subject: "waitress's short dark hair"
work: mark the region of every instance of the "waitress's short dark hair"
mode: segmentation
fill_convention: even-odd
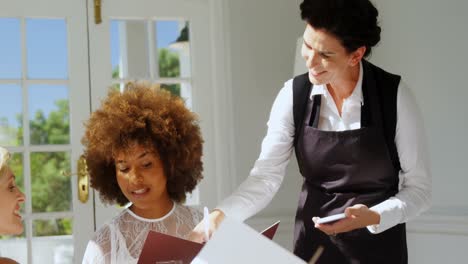
[[[377,44],[380,40],[380,35],[381,29],[377,22],[378,11],[372,3],[368,0],[305,0],[300,4],[301,15],[302,19],[312,26],[315,29],[321,29],[337,37],[348,52],[352,52],[362,46],[366,46],[366,51],[363,57],[367,57],[371,52],[371,48]]]

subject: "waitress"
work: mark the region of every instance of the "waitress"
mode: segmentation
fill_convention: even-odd
[[[414,99],[400,76],[389,73],[365,60],[371,50],[380,40],[380,28],[377,21],[378,11],[369,0],[305,0],[300,6],[302,19],[307,23],[303,36],[302,54],[309,72],[286,82],[274,102],[268,123],[268,131],[263,141],[261,153],[249,176],[232,195],[223,201],[210,215],[214,231],[226,215],[243,220],[257,213],[269,203],[279,188],[284,176],[293,148],[304,180],[297,209],[294,242],[294,253],[307,262],[319,246],[325,247],[318,263],[407,263],[407,252],[405,222],[418,215],[429,207],[431,196],[431,181],[421,116]],[[334,223],[317,224],[319,218],[345,212],[345,218]],[[198,224],[193,233],[194,240],[202,240],[203,226]]]

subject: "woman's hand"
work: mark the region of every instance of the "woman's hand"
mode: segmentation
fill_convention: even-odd
[[[209,237],[211,237],[212,233],[216,230],[217,230],[220,224],[224,219],[225,215],[221,210],[215,209],[209,215]],[[188,239],[195,242],[202,243],[206,243],[207,241],[206,237],[205,236],[205,225],[203,221],[201,221],[192,231],[189,236]]]
[[[329,235],[335,235],[341,233],[348,232],[357,229],[366,227],[366,226],[378,224],[380,223],[380,215],[376,212],[371,210],[366,206],[362,204],[357,204],[353,206],[346,208],[345,211],[346,218],[330,224],[317,224],[317,220],[321,218],[317,217],[314,217],[313,220],[315,224],[315,227],[319,229],[325,233]]]

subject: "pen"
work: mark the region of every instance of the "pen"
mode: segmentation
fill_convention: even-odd
[[[309,264],[315,264],[323,252],[324,248],[323,246],[319,246],[312,257],[309,262]]]
[[[205,239],[207,243],[209,239],[209,212],[207,207],[205,205],[204,210],[204,218],[203,216],[204,225]]]

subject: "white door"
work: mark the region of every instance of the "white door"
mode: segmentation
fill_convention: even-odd
[[[84,132],[83,123],[89,116],[91,109],[96,109],[110,86],[121,87],[127,80],[144,79],[157,83],[185,98],[189,107],[199,114],[204,138],[204,181],[188,200],[188,204],[213,206],[217,202],[216,167],[214,148],[215,137],[213,96],[215,92],[212,83],[214,77],[212,37],[213,25],[210,16],[212,0],[187,1],[183,0],[115,0],[102,2],[102,23],[95,24],[95,0],[82,1],[72,0],[20,0],[10,1],[0,0],[0,107],[0,145],[5,146],[14,154],[11,164],[20,186],[27,198],[21,213],[24,217],[25,233],[18,237],[0,237],[0,256],[13,258],[21,263],[80,263],[87,243],[96,228],[113,216],[119,208],[103,206],[92,190],[85,202],[78,201],[78,193],[77,162],[83,150],[80,140]]]
[[[82,122],[88,118],[90,111],[89,71],[87,33],[86,2],[74,0],[18,0],[10,1],[0,0],[0,145],[5,146],[13,153],[12,167],[27,198],[22,210],[25,228],[24,234],[19,237],[3,237],[0,241],[0,255],[14,259],[21,263],[65,263],[80,262],[87,241],[94,231],[93,205],[92,195],[84,204],[77,199],[77,175],[65,176],[77,170],[76,162],[82,152],[80,141],[83,131]]]
[[[210,14],[210,0],[134,0],[130,1],[124,0],[102,1],[101,5],[102,23],[96,24],[94,0],[88,0],[89,12],[89,28],[92,104],[92,109],[97,109],[102,98],[106,96],[109,87],[112,83],[116,88],[123,87],[125,82],[137,79],[142,79],[157,83],[185,98],[189,107],[199,115],[201,122],[200,124],[205,141],[204,146],[204,178],[203,183],[192,195],[187,202],[195,205],[204,204],[213,205],[216,201],[216,183],[214,175],[215,160],[213,148],[214,137],[212,75],[212,41]],[[119,209],[115,207],[104,207],[96,197],[96,227],[110,219]]]

